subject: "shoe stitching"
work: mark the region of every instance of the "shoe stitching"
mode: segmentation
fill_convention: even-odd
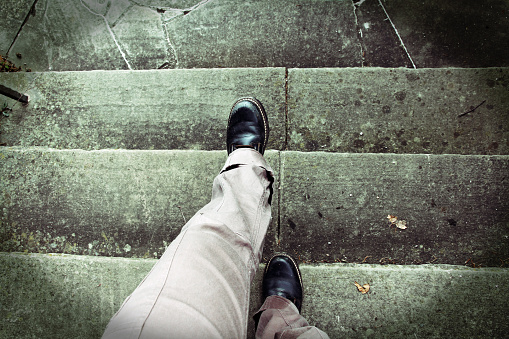
[[[232,107],[229,117],[228,122],[228,126],[230,125],[233,109],[237,104],[243,101],[248,101],[254,104],[258,109],[259,110],[263,120],[264,124],[264,145],[266,148],[267,144],[269,135],[268,122],[268,117],[265,110],[262,106],[258,99],[250,97],[245,97],[237,100]],[[233,144],[232,146],[232,152],[233,150]]]
[[[300,285],[303,292],[303,286],[301,274],[300,269],[299,269],[297,264],[292,257],[283,253],[279,253],[273,255],[268,262],[265,268],[264,275],[268,270],[268,268],[271,262],[274,258],[278,256],[282,256],[286,257],[290,259],[297,269],[298,276]]]

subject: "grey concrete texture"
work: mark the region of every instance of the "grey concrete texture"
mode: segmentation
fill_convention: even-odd
[[[509,172],[509,156],[415,155],[377,154],[348,154],[317,152],[281,152],[279,249],[287,252],[306,262],[352,262],[413,264],[432,263],[441,263],[478,266],[503,266],[508,264],[509,252],[509,184],[506,177]],[[388,219],[389,214],[407,222],[407,229],[400,229]]]
[[[509,264],[508,225],[509,189],[506,176],[509,165],[509,156],[411,155],[379,154],[340,154],[321,152],[288,152],[266,151],[266,158],[275,171],[276,181],[272,222],[266,240],[266,253],[284,250],[305,262],[440,263],[479,266],[505,266]],[[93,151],[9,148],[1,148],[2,165],[0,169],[2,217],[0,251],[57,252],[77,254],[137,257],[159,257],[187,220],[209,201],[213,178],[220,170],[226,157],[226,151],[125,151],[115,150]],[[393,215],[408,222],[408,228],[403,230],[390,225],[387,215]]]
[[[507,32],[509,28],[508,5],[504,0],[430,2],[385,0],[353,0],[331,1],[324,0],[282,1],[206,0],[202,1],[148,0],[38,0],[32,14],[28,15],[32,3],[25,0],[5,0],[1,8],[5,18],[0,23],[0,54],[9,56],[19,65],[25,64],[34,71],[96,70],[176,68],[231,67],[351,67],[363,65],[373,67],[474,67],[509,66]]]
[[[0,167],[1,206],[0,231],[0,250],[41,253],[54,252],[76,254],[134,257],[160,257],[170,242],[179,234],[180,230],[189,219],[210,200],[213,180],[223,166],[227,156],[226,151],[205,152],[201,151],[120,151],[110,150],[86,152],[77,150],[25,149],[2,148],[0,152],[2,163]],[[278,177],[279,154],[269,150],[265,155]],[[266,240],[268,248],[273,248],[277,234],[276,223],[271,223]],[[277,212],[279,196],[276,190],[273,200],[273,209]]]
[[[0,126],[0,143],[9,146],[36,146],[89,149],[117,148],[134,149],[186,149],[219,150],[224,148],[225,129],[228,113],[234,101],[241,96],[256,96],[262,101],[268,113],[271,130],[268,148],[281,150],[351,152],[360,153],[509,154],[509,68],[465,69],[421,69],[350,68],[290,69],[286,75],[283,67],[257,69],[222,69],[21,73],[0,73],[0,82],[5,86],[30,95],[30,104],[23,106],[8,98],[3,100],[12,110],[8,118],[3,117]]]
[[[0,301],[0,338],[100,338],[111,317],[120,307],[125,298],[131,293],[151,269],[156,260],[152,260],[61,255],[28,255],[0,253],[0,284],[1,288]]]
[[[382,2],[394,25],[397,29],[406,49],[417,67],[488,67],[509,64],[509,41],[506,36],[509,29],[509,3],[505,0],[476,1],[472,0],[456,0],[444,2],[436,1],[407,1],[383,0]]]
[[[300,265],[304,286],[304,299],[302,312],[309,322],[327,332],[331,338],[363,338],[367,337],[384,338],[400,338],[417,337],[436,338],[453,337],[472,338],[477,337],[504,338],[509,327],[504,315],[508,312],[508,270],[499,268],[476,269],[445,265],[429,265],[411,266],[383,265],[323,264],[318,266],[310,265]],[[96,257],[69,255],[28,255],[0,253],[0,285],[2,289],[0,296],[0,325],[2,338],[98,338],[125,298],[134,290],[156,261],[152,259],[135,259]],[[264,266],[261,265],[253,283],[251,292],[250,315],[254,314],[261,304],[261,282]],[[354,282],[371,285],[368,294],[359,293]],[[254,323],[250,318],[248,336],[254,338]]]
[[[33,4],[33,0],[20,0],[18,1],[2,1],[0,4],[0,13],[2,13],[2,20],[0,24],[0,54],[5,56],[15,39],[26,18],[29,14]]]
[[[266,68],[262,69],[205,69],[183,70],[63,72],[27,73],[0,73],[0,84],[30,95],[30,104],[23,106],[8,98],[4,99],[8,106],[14,108],[9,117],[1,120],[0,143],[10,146],[43,146],[57,148],[103,149],[108,148],[139,149],[176,149],[221,150],[225,149],[227,121],[230,110],[236,100],[245,96],[255,96],[262,102],[267,112],[271,129],[268,148],[281,149],[285,141],[285,72],[283,68]]]
[[[484,154],[509,154],[509,68],[461,69],[456,68],[442,69],[398,69],[376,68],[332,69],[322,68],[318,69],[289,69],[288,77],[288,149],[299,151],[317,151],[381,153]]]

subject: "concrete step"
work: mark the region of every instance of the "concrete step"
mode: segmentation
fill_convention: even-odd
[[[360,68],[302,69],[262,68],[257,69],[211,69],[189,70],[64,72],[0,74],[0,84],[30,95],[30,104],[23,106],[10,99],[4,99],[9,107],[14,107],[8,118],[2,117],[0,129],[0,143],[7,146],[38,146],[86,150],[110,148],[139,149],[185,149],[224,150],[225,128],[230,108],[235,100],[246,95],[259,97],[268,112],[271,129],[268,149],[362,153],[509,154],[509,99],[507,95],[509,68],[463,69],[404,69]]]
[[[470,268],[446,265],[409,265],[329,264],[311,265],[301,264],[305,293],[302,313],[310,323],[319,327],[328,333],[331,338],[388,338],[443,338],[447,337],[470,338],[505,338],[509,327],[505,316],[508,310],[509,270],[501,268]],[[65,255],[55,255],[0,253],[0,312],[1,338],[98,338],[123,301],[135,288],[155,263],[155,259],[134,259]],[[251,315],[261,305],[260,290],[263,266],[259,269],[252,288],[251,299]],[[371,285],[368,294],[359,293],[354,282]],[[252,339],[254,324],[250,319],[248,335]]]
[[[493,266],[508,265],[509,183],[507,179],[509,156],[389,154],[356,154],[278,151],[268,150],[265,155],[275,172],[276,182],[272,223],[267,237],[266,250],[268,254],[281,250],[289,252],[305,262],[434,263]],[[159,257],[167,244],[176,236],[186,220],[209,201],[212,182],[226,160],[226,151],[154,151],[110,150],[92,151],[2,147],[0,172],[2,217],[1,251],[56,252],[76,254],[139,257]],[[389,214],[407,222],[407,229],[397,228],[388,221]]]
[[[202,207],[210,201],[212,182],[223,166],[227,156],[226,151],[134,151],[109,150],[94,151],[10,148],[3,147],[0,152],[3,164],[0,168],[2,189],[2,251],[57,252],[80,254],[118,256],[159,257],[168,243],[175,238],[184,224]],[[266,155],[277,171],[279,153],[270,150]],[[276,237],[271,229],[271,240]]]
[[[462,0],[452,0],[445,2],[424,2],[420,0],[408,0],[403,3],[377,0],[347,0],[335,1],[317,0],[285,1],[259,0],[255,1],[237,0],[124,0],[120,1],[66,0],[37,1],[29,0],[3,0],[0,5],[4,20],[0,21],[0,54],[9,53],[16,63],[36,71],[67,71],[71,70],[184,68],[251,67],[283,66],[288,67],[353,67],[357,66],[402,67],[472,67],[509,66],[507,33],[509,26],[506,15],[508,3],[498,0],[471,1],[467,4]]]

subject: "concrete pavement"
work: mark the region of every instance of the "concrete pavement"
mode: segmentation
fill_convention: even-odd
[[[18,0],[1,2],[0,9],[5,19],[0,22],[0,55],[8,54],[13,61],[34,71],[96,70],[178,68],[257,67],[406,67],[415,68],[438,67],[480,67],[509,66],[507,33],[509,26],[507,3],[499,0],[473,1],[452,0],[445,3],[436,2],[381,0],[346,0],[338,1],[304,0],[300,1],[186,0],[106,0]]]

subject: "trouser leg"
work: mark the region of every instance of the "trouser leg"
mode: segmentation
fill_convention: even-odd
[[[296,306],[289,300],[279,296],[269,296],[255,316],[258,320],[258,324],[256,334],[256,339],[275,339],[273,338],[284,339],[296,338],[303,339],[320,338],[322,339],[329,338],[327,334],[315,327],[309,325],[305,318],[300,315]]]
[[[126,300],[118,312],[111,320],[102,338],[220,338],[241,338],[246,336],[247,328],[250,285],[261,259],[264,238],[271,218],[270,203],[273,179],[271,170],[261,154],[251,149],[239,149],[230,154],[222,171],[214,180],[211,201],[188,222],[147,276],[132,294]]]

